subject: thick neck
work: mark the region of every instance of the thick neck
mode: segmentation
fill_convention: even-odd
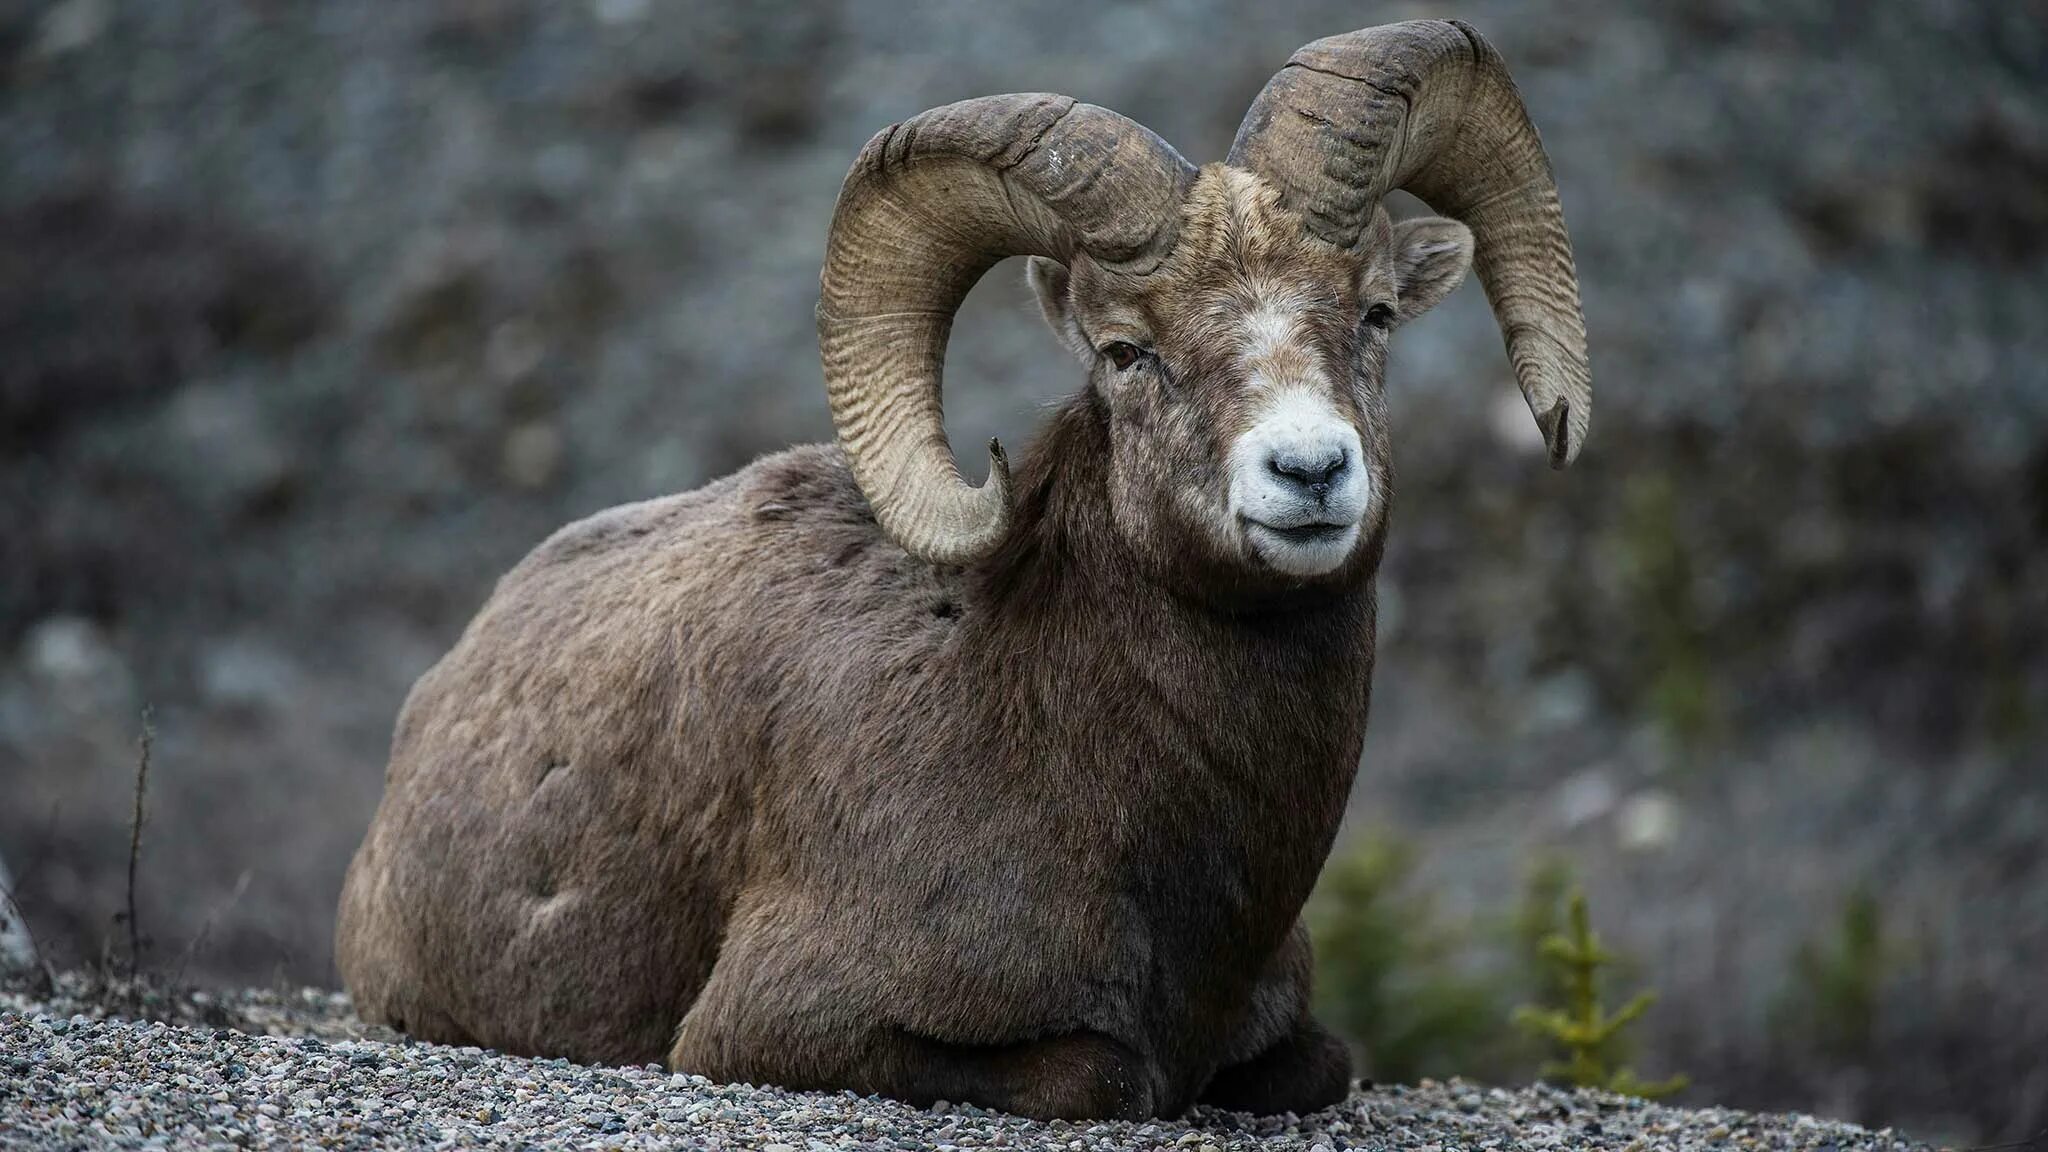
[[[1091,600],[1121,601],[1136,595],[1137,557],[1115,529],[1108,501],[1109,448],[1103,422],[1086,393],[1065,401],[1019,463],[1014,476],[1015,516],[1011,533],[1002,548],[972,574],[978,591],[987,597],[994,615],[1010,625],[1028,627],[1035,609],[1079,596]]]
[[[1059,748],[1093,748],[1087,787],[1062,804],[1063,817],[1105,836],[1138,836],[1148,859],[1169,862],[1176,875],[1217,874],[1217,891],[1245,891],[1260,912],[1242,928],[1245,940],[1275,945],[1313,884],[1344,811],[1363,740],[1372,668],[1373,601],[1370,578],[1268,599],[1254,608],[1224,607],[1150,577],[1112,521],[1108,496],[1109,447],[1102,417],[1085,394],[1065,404],[1017,470],[1017,519],[1011,539],[991,561],[969,572],[963,641],[986,658],[976,682],[1005,686],[980,698],[991,729],[1045,742],[1056,774]],[[1130,832],[1122,817],[1130,810],[1148,813],[1140,832]]]
[[[1010,539],[994,557],[968,574],[976,643],[995,655],[1029,653],[1040,672],[1080,683],[1144,682],[1187,699],[1221,701],[1191,720],[1198,726],[1235,725],[1266,733],[1267,761],[1295,762],[1308,772],[1338,771],[1347,787],[1362,737],[1372,663],[1374,606],[1370,576],[1314,588],[1244,590],[1245,576],[1231,575],[1222,587],[1206,579],[1162,581],[1119,531],[1109,508],[1110,452],[1105,419],[1086,392],[1064,404],[1018,468],[1016,522]],[[1215,748],[1235,747],[1235,738],[1218,739]]]

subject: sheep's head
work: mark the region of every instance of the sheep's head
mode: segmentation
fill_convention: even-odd
[[[1473,265],[1493,302],[1519,382],[1559,467],[1577,454],[1591,405],[1576,277],[1548,163],[1499,55],[1464,24],[1423,21],[1354,32],[1307,45],[1274,77],[1249,111],[1226,164],[1199,172],[1156,135],[1113,112],[1050,95],[993,96],[931,110],[875,136],[849,174],[832,225],[819,309],[821,349],[835,421],[855,474],[884,528],[911,553],[939,563],[972,563],[1000,547],[1011,521],[1008,475],[1000,447],[992,443],[989,481],[977,489],[960,479],[942,429],[939,371],[954,310],[979,276],[1005,255],[1028,255],[1047,318],[1080,357],[1113,419],[1112,500],[1121,529],[1153,544],[1195,533],[1215,557],[1290,581],[1345,574],[1386,511],[1387,435],[1381,386],[1388,330],[1437,302]],[[1391,223],[1379,201],[1404,187],[1454,218]]]
[[[1470,262],[1470,232],[1454,220],[1431,218],[1394,224],[1379,210],[1356,248],[1339,248],[1311,235],[1268,183],[1242,170],[1214,165],[1202,173],[1186,200],[1175,251],[1155,272],[1140,276],[1106,270],[1081,252],[1068,267],[1038,256],[1030,260],[1030,278],[1049,325],[1085,366],[1112,424],[1112,504],[1119,526],[1141,549],[1195,542],[1216,560],[1291,579],[1324,577],[1344,570],[1383,521],[1388,487],[1386,422],[1381,388],[1390,331],[1439,302],[1462,278]]]

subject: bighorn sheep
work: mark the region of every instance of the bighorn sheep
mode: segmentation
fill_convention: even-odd
[[[1114,112],[1043,93],[980,98],[924,112],[873,137],[845,180],[829,235],[817,324],[838,443],[776,453],[699,490],[607,511],[559,531],[506,576],[450,654],[420,680],[398,719],[383,803],[349,872],[339,914],[337,960],[362,1013],[425,1038],[596,1061],[651,1061],[721,1079],[970,1101],[1040,1117],[1173,1115],[1198,1100],[1251,1111],[1313,1110],[1347,1091],[1347,1052],[1306,1011],[1311,962],[1298,914],[1336,833],[1363,740],[1390,475],[1383,378],[1389,331],[1434,305],[1476,264],[1555,466],[1574,457],[1587,430],[1590,394],[1575,270],[1549,164],[1499,54],[1465,24],[1429,21],[1368,29],[1308,44],[1265,86],[1223,163],[1198,170],[1158,137]],[[1011,474],[998,444],[981,488],[957,473],[941,425],[940,368],[954,309],[990,265],[1022,253],[1047,320],[1089,373]],[[1400,187],[1453,216],[1392,223],[1379,202]]]

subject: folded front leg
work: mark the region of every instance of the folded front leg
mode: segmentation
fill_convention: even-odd
[[[831,966],[784,939],[752,940],[744,936],[728,940],[713,973],[679,1028],[669,1055],[669,1067],[720,1081],[771,1084],[790,1089],[877,1093],[923,1107],[937,1100],[962,1101],[1040,1119],[1147,1118],[1155,1112],[1158,1094],[1152,1068],[1130,1045],[1100,1032],[1080,1030],[998,1044],[963,1044],[917,1035],[888,1022],[888,997],[871,986],[851,987]]]
[[[1311,1017],[1304,1015],[1291,1033],[1251,1059],[1219,1070],[1200,1097],[1201,1102],[1229,1110],[1262,1114],[1289,1112],[1304,1114],[1341,1102],[1348,1094],[1352,1070],[1349,1053],[1344,1043]]]
[[[1299,921],[1268,962],[1253,993],[1244,1020],[1225,1057],[1225,1062],[1199,1097],[1202,1102],[1232,1110],[1268,1114],[1292,1111],[1300,1115],[1342,1100],[1349,1090],[1351,1063],[1347,1047],[1310,1016],[1314,953],[1306,926]]]

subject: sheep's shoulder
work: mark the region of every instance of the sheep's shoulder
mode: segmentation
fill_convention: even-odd
[[[649,717],[740,714],[739,705],[815,660],[816,636],[847,586],[873,587],[865,574],[834,580],[827,574],[834,556],[864,557],[885,544],[836,447],[812,446],[782,451],[696,490],[605,510],[558,530],[504,576],[451,651],[418,682],[401,715],[394,759],[402,776],[416,763],[438,764],[454,746],[496,763],[562,757],[570,746],[614,760],[654,728]],[[506,741],[546,744],[542,750],[499,748]]]

